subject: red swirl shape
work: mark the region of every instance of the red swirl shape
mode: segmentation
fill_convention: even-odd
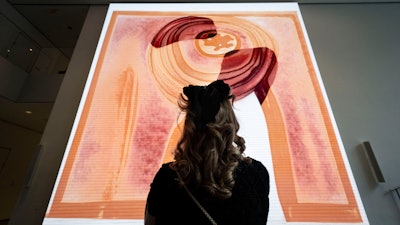
[[[232,87],[233,94],[237,96],[238,99],[243,98],[253,91],[254,91],[261,105],[264,100],[272,83],[276,73],[277,61],[276,55],[270,48],[253,48],[236,50],[228,53],[225,56],[221,66],[221,71],[218,79],[222,79]]]
[[[211,37],[216,34],[216,28],[213,21],[211,19],[203,17],[187,16],[189,17],[184,17],[174,20],[162,27],[159,31],[154,37],[151,43],[154,47],[158,48],[180,41],[184,40],[203,39]]]
[[[239,100],[254,91],[260,103],[264,101],[272,83],[276,73],[277,61],[277,57],[272,49],[265,47],[258,47],[256,48],[250,48],[231,50],[221,57],[223,57],[220,72],[217,78],[223,80],[231,86],[233,93]],[[202,17],[189,16],[176,19],[163,26],[157,33],[152,40],[151,44],[156,48],[160,48],[176,42],[184,40],[207,39],[217,35],[216,27],[212,19]],[[225,27],[218,27],[223,30]]]

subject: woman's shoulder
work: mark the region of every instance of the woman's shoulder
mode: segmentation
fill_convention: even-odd
[[[254,193],[258,196],[262,196],[265,197],[269,191],[269,174],[267,168],[263,164],[263,163],[255,159],[246,160],[241,162],[237,168],[235,172],[235,180],[236,180],[234,189],[235,193]]]
[[[252,166],[258,170],[260,170],[267,171],[267,169],[263,163],[262,162],[255,159],[250,160],[252,161]]]
[[[161,166],[157,172],[154,178],[153,183],[159,183],[164,182],[169,180],[175,176],[175,172],[172,168],[172,162],[168,162],[161,165]]]
[[[262,162],[253,158],[248,158],[248,160],[241,161],[238,166],[236,170],[236,173],[238,177],[243,177],[245,180],[250,179],[261,179],[267,181],[269,180],[269,174],[267,169]]]
[[[248,170],[252,170],[268,172],[267,169],[262,162],[257,160],[253,158],[248,157],[247,159],[240,162],[239,167],[240,168],[244,168]]]
[[[162,164],[160,169],[167,170],[173,170],[172,167],[174,162],[171,161],[171,162],[164,163]]]
[[[173,168],[173,162],[166,162],[168,163],[163,163],[159,169],[159,172],[158,173],[168,174],[172,175],[170,174],[175,174],[175,170]]]

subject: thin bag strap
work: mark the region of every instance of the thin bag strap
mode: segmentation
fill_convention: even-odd
[[[184,188],[188,194],[192,199],[205,215],[210,221],[213,225],[217,225],[217,224],[214,220],[209,214],[202,206],[193,195],[187,187],[183,181],[178,171],[176,171],[177,175],[179,179],[182,183]]]

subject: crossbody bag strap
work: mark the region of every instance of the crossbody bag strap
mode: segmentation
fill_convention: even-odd
[[[178,171],[176,171],[177,175],[179,179],[182,183],[184,188],[188,194],[192,199],[195,203],[200,209],[204,214],[210,221],[213,225],[217,225],[217,224],[214,220],[209,214],[202,206],[193,195],[187,187],[183,181]]]

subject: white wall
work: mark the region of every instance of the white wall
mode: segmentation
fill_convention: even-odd
[[[400,130],[400,101],[396,98],[400,95],[398,85],[400,81],[400,46],[398,42],[400,38],[400,4],[387,4],[343,4],[301,5],[302,13],[335,116],[360,193],[371,225],[398,225],[400,221],[400,214],[391,195],[385,192],[390,188],[400,184],[400,176],[398,176],[400,156],[397,147]],[[9,224],[13,225],[26,224],[37,225],[41,224],[58,170],[91,63],[106,11],[106,7],[92,6],[90,9],[50,118],[41,142],[45,146],[38,162],[38,169],[32,182],[32,187],[22,196]],[[376,183],[371,170],[360,146],[361,141],[370,141],[387,182],[383,184]]]

